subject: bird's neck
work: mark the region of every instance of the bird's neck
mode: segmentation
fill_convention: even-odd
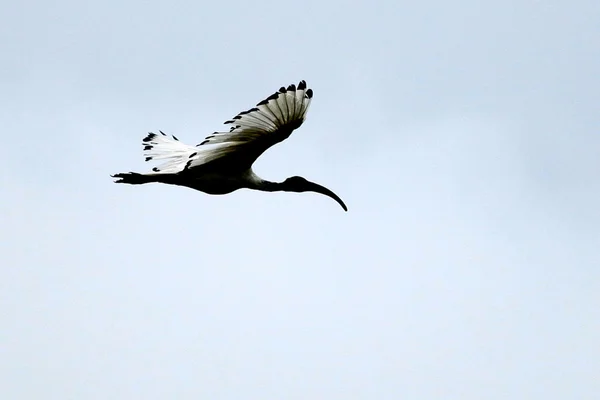
[[[245,180],[248,184],[248,188],[253,189],[270,192],[281,191],[283,190],[282,183],[268,181],[263,179],[258,176],[250,169],[246,173]]]
[[[263,180],[261,180],[261,181],[258,186],[260,187],[256,188],[263,191],[272,192],[281,191],[283,190],[282,183],[274,182]]]

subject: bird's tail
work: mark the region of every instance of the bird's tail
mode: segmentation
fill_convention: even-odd
[[[198,151],[196,147],[185,144],[181,142],[173,135],[169,136],[160,131],[160,134],[150,133],[143,139],[145,161],[160,160],[165,160],[161,165],[151,170],[156,173],[177,173],[182,171],[186,166],[191,156],[196,155]]]
[[[111,177],[116,178],[115,183],[123,183],[135,185],[150,183],[154,182],[172,184],[177,184],[178,180],[177,174],[185,169],[186,165],[191,155],[195,155],[198,152],[195,146],[190,146],[180,142],[175,136],[168,136],[159,130],[160,134],[150,133],[143,139],[145,161],[158,160],[165,160],[162,164],[157,167],[152,168],[152,172],[142,174],[134,172],[118,173]]]

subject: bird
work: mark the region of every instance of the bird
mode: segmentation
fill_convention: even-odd
[[[242,188],[268,192],[315,192],[333,198],[346,212],[348,208],[339,196],[329,189],[299,176],[293,176],[281,182],[273,182],[262,179],[254,173],[252,166],[259,156],[272,146],[286,139],[303,124],[313,97],[313,90],[307,87],[306,80],[301,80],[298,85],[292,84],[279,90],[260,102],[254,107],[240,113],[224,123],[229,127],[229,131],[217,131],[208,136],[200,143],[195,146],[182,143],[176,136],[166,134],[160,130],[156,133],[150,132],[142,141],[145,161],[163,160],[162,164],[155,167],[148,173],[127,172],[111,175],[117,183],[136,185],[150,183],[159,183],[186,187],[200,191],[210,195],[225,195]]]

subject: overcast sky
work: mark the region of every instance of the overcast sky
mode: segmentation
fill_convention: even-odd
[[[600,392],[600,78],[600,3],[596,1],[372,1],[354,5],[344,1],[261,2],[32,1],[3,3],[0,15],[0,118],[3,134],[0,149],[0,395],[1,399],[377,399],[597,399]],[[225,126],[221,123],[279,89],[304,78],[315,93],[306,123],[287,140],[263,154],[253,169],[262,177],[276,182],[297,174],[333,189],[350,207],[347,214],[333,200],[317,194],[265,193],[242,190],[226,196],[210,196],[184,188],[160,185],[130,186],[113,184],[109,173],[150,170],[144,161],[140,141],[148,131],[163,130],[192,145]]]

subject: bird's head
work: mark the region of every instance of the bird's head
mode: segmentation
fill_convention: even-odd
[[[305,192],[309,191],[319,193],[330,197],[339,203],[342,208],[347,212],[347,208],[343,201],[332,191],[322,186],[315,183],[309,181],[304,178],[297,176],[292,177],[288,178],[283,182],[281,183],[281,187],[284,191],[295,192]]]

